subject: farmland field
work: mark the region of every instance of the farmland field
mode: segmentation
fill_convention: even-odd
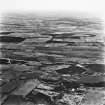
[[[4,16],[0,25],[0,77],[1,75],[0,83],[1,105],[61,105],[105,105],[105,46],[105,36],[103,32],[103,22],[99,19],[82,18],[69,16],[62,17],[49,17],[44,15],[26,14],[8,14]]]

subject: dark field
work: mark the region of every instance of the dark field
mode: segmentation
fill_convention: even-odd
[[[56,17],[38,16],[31,14],[21,15],[23,14],[9,14],[5,16],[0,24],[1,31],[0,32],[0,44],[1,42],[0,51],[0,77],[1,75],[0,83],[1,105],[105,105],[105,60],[105,45],[104,40],[105,42],[105,37],[103,33],[103,27],[102,22],[98,19],[94,19],[71,17]]]

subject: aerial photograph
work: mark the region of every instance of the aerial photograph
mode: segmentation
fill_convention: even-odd
[[[0,23],[0,104],[3,105],[105,105],[105,38],[104,31],[103,20],[99,18],[91,18],[87,16],[86,17],[70,15],[61,15],[64,13],[57,15],[50,15],[49,12],[45,14],[43,13],[24,13],[9,13],[2,15],[2,20]]]

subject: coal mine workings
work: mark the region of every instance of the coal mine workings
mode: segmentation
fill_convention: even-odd
[[[104,57],[105,53],[105,45],[104,41],[105,37],[103,33],[103,22],[99,19],[84,18],[68,16],[64,17],[62,16],[56,17],[37,16],[33,14],[32,16],[29,14],[24,15],[16,14],[8,14],[3,17],[3,21],[1,22],[0,38],[0,55],[1,53],[0,60],[0,77],[1,75],[0,82],[0,104],[3,105],[105,105],[105,61]]]

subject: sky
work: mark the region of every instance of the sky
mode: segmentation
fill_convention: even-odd
[[[85,16],[96,16],[100,17],[104,19],[105,17],[105,0],[0,0],[0,13],[15,12],[20,12],[18,13],[23,12],[21,13],[26,12],[47,12],[51,11],[53,12],[58,11],[63,12],[63,11],[68,13],[68,12],[73,14],[77,14],[77,13],[82,16],[82,15]]]

